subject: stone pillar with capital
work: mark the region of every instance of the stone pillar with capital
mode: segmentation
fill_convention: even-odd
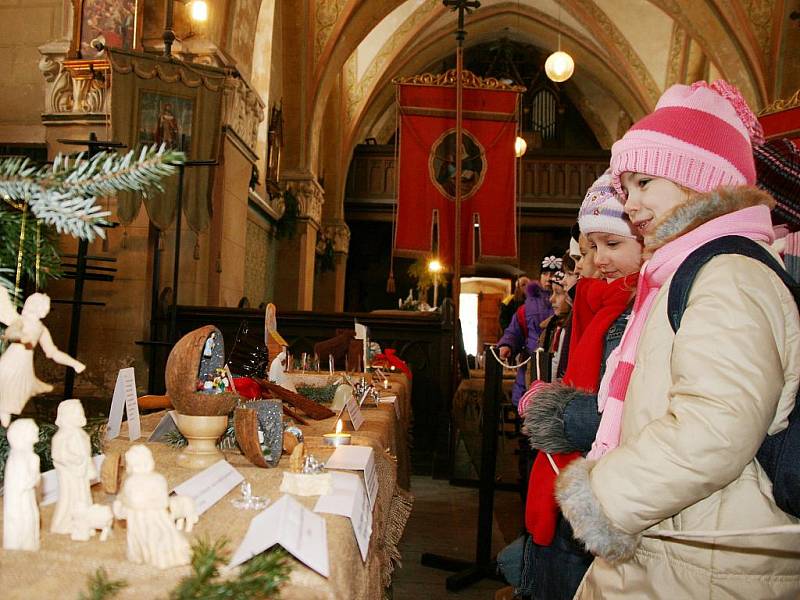
[[[337,220],[324,223],[322,229],[325,246],[329,240],[332,244],[334,265],[333,271],[318,272],[314,292],[314,306],[315,310],[334,312],[342,312],[344,308],[346,263],[349,250],[350,236],[350,229],[343,220]]]
[[[324,190],[313,175],[284,173],[281,180],[285,185],[285,194],[292,194],[298,203],[298,211],[293,236],[281,239],[279,253],[279,267],[276,273],[275,292],[275,302],[279,310],[312,310],[314,301],[314,281],[317,237],[321,227],[322,208],[324,201]]]

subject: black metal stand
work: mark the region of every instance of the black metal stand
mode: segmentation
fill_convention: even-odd
[[[106,306],[101,302],[83,301],[84,284],[85,280],[104,281],[113,281],[116,269],[109,267],[98,267],[89,265],[87,261],[92,260],[107,262],[116,262],[115,258],[95,256],[88,256],[88,241],[80,239],[77,255],[64,254],[62,258],[74,258],[76,262],[72,264],[65,264],[61,266],[74,268],[74,271],[64,273],[64,277],[75,279],[75,284],[72,300],[53,300],[52,303],[72,304],[70,331],[67,352],[70,356],[77,357],[80,329],[81,313],[83,305]],[[59,139],[58,142],[68,145],[86,146],[90,157],[108,149],[125,147],[123,143],[98,140],[95,133],[91,132],[88,140],[79,140]],[[73,398],[75,371],[71,368],[67,368],[64,381],[64,399]],[[104,270],[106,274],[97,273]]]
[[[425,566],[456,572],[446,579],[446,588],[451,591],[458,591],[483,579],[489,578],[500,579],[496,572],[496,565],[492,555],[492,535],[495,483],[498,417],[502,398],[502,366],[494,357],[492,353],[487,353],[485,372],[484,400],[481,424],[482,438],[480,471],[479,478],[479,507],[478,512],[475,562],[473,562],[427,553],[422,554],[421,563]]]
[[[218,164],[218,160],[210,160],[190,160],[180,163],[173,163],[178,169],[178,177],[176,225],[172,281],[172,295],[169,312],[168,328],[166,340],[159,339],[158,328],[158,308],[160,273],[159,239],[161,235],[160,231],[156,233],[153,269],[153,276],[151,286],[151,308],[150,339],[135,342],[138,345],[148,346],[149,371],[148,376],[148,394],[160,393],[163,387],[159,382],[157,376],[160,369],[156,369],[156,358],[159,348],[170,347],[176,342],[176,322],[178,295],[183,201],[184,178],[185,167],[213,166]]]

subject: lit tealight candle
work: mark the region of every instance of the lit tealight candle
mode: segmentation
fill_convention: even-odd
[[[389,380],[385,378],[383,381],[383,384],[384,390],[388,390],[390,386],[389,384]]]
[[[325,445],[332,446],[351,445],[351,434],[342,432],[342,421],[339,419],[336,426],[336,433],[323,434],[323,440]]]

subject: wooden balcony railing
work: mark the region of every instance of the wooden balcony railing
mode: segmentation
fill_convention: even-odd
[[[578,208],[588,188],[608,167],[609,153],[605,151],[572,153],[546,153],[539,151],[527,155],[521,159],[521,205],[523,209],[574,210]],[[396,169],[392,146],[362,146],[356,152],[349,169],[345,200],[345,204],[391,204],[395,199],[396,186],[395,181]]]

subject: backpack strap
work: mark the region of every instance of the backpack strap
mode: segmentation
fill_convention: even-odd
[[[524,303],[516,310],[516,318],[523,334],[523,341],[522,346],[527,348],[528,332],[528,328],[526,316],[525,305]]]
[[[762,246],[751,239],[740,236],[731,235],[721,237],[711,241],[693,251],[678,268],[670,285],[667,308],[669,321],[673,331],[677,332],[687,305],[692,285],[700,269],[714,257],[723,254],[733,254],[742,255],[759,261],[767,266],[777,274],[793,295],[796,303],[800,306],[800,287],[771,253]]]

